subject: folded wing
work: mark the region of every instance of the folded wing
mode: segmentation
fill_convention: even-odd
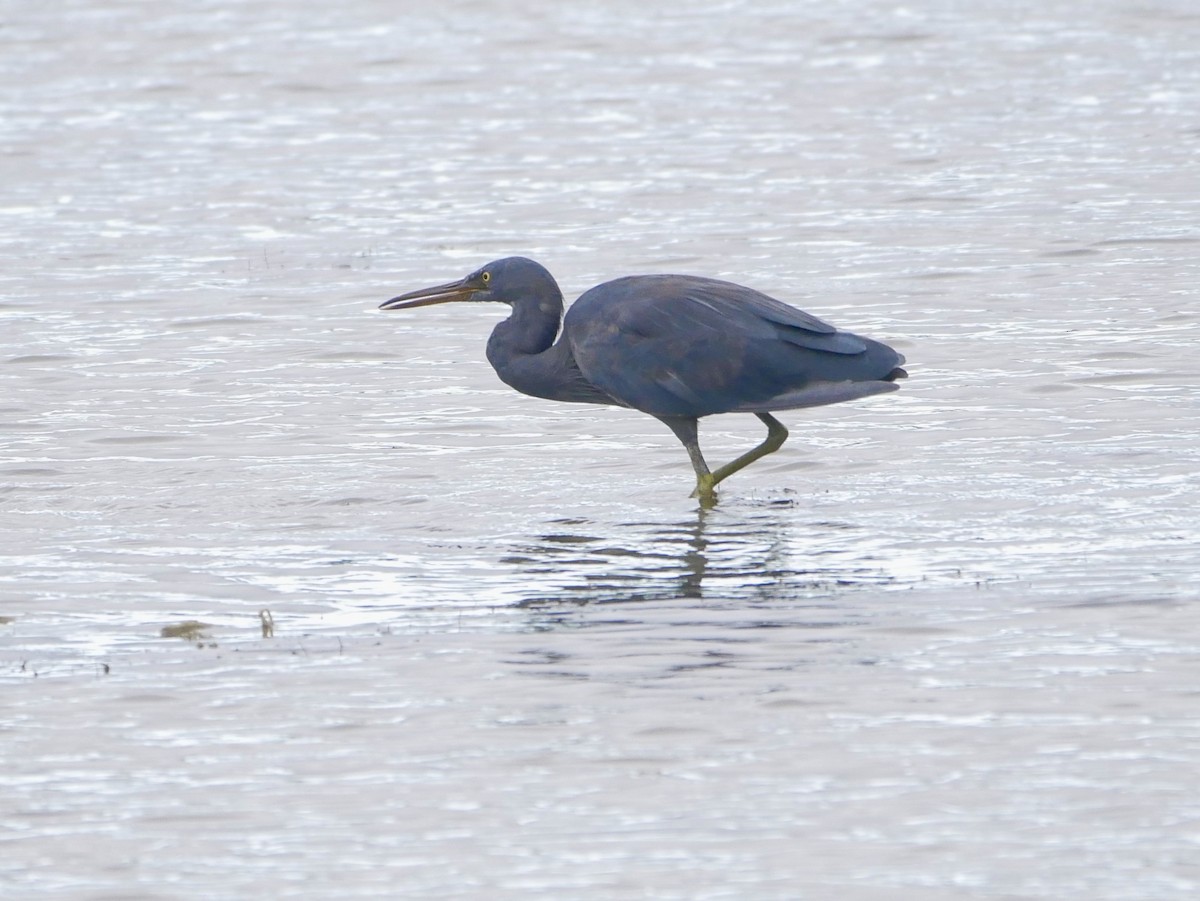
[[[839,330],[811,315],[754,290],[724,281],[688,276],[633,276],[606,283],[583,294],[567,313],[563,331],[582,376],[617,401],[653,415],[696,417],[732,411],[763,412],[832,403],[896,389],[890,380],[904,358],[884,344]]]

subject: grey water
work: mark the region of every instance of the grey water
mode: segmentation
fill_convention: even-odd
[[[0,1],[0,891],[5,898],[113,898],[1192,899],[1200,885],[1199,587],[1200,12],[1190,0],[754,3],[726,0],[660,7],[621,0],[537,8],[504,0],[441,3],[75,0],[43,5]],[[912,376],[898,394],[782,416],[793,432],[783,450],[728,480],[715,510],[696,508],[686,454],[662,424],[632,411],[552,404],[510,393],[482,359],[499,312],[455,305],[384,315],[378,302],[516,253],[547,264],[570,298],[607,277],[682,271],[743,282],[905,352]],[[725,416],[702,423],[710,460],[729,460],[761,437],[753,416]],[[191,641],[162,632],[195,621]]]

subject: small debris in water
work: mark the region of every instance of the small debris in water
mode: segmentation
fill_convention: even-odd
[[[161,637],[166,638],[177,638],[189,641],[199,641],[210,637],[204,630],[212,627],[210,625],[197,621],[185,621],[174,625],[164,626],[161,630]]]
[[[274,623],[273,616],[270,610],[263,608],[259,613],[263,638],[270,638],[274,636]]]

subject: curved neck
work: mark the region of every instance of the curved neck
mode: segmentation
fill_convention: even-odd
[[[495,327],[487,345],[487,357],[495,368],[500,362],[515,356],[538,354],[550,347],[558,333],[563,311],[563,301],[560,293],[553,297],[522,299],[511,305],[511,316]]]
[[[488,340],[486,352],[487,358],[501,379],[520,392],[540,397],[555,397],[560,368],[549,358],[556,355],[546,353],[553,345],[559,330],[563,308],[562,293],[555,292],[554,296],[523,299],[513,303],[510,317],[497,325]]]

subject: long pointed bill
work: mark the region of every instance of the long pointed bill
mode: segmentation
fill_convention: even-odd
[[[478,292],[478,288],[464,279],[446,284],[414,291],[393,298],[380,305],[379,309],[384,310],[408,309],[437,304],[459,301],[468,301]]]

